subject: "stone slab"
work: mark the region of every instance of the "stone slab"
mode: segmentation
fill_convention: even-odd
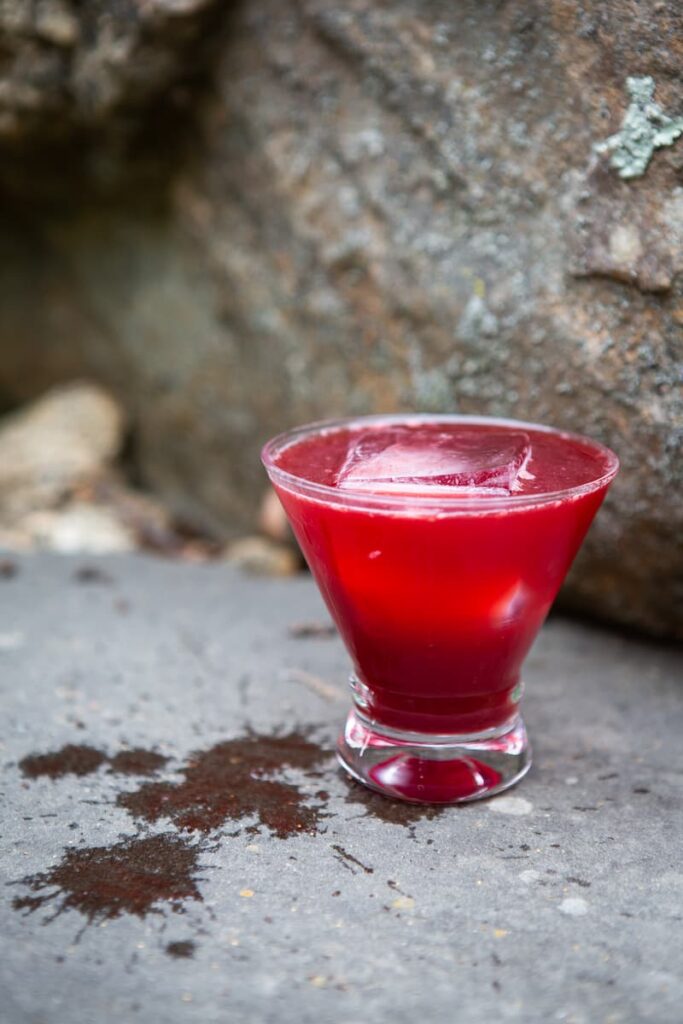
[[[683,677],[681,653],[557,618],[550,620],[527,662],[525,716],[535,746],[535,767],[510,795],[426,815],[370,796],[344,779],[331,756],[320,753],[318,765],[281,769],[294,800],[318,808],[315,827],[289,838],[276,837],[256,812],[205,833],[180,831],[178,818],[145,819],[122,806],[120,793],[138,792],[150,779],[116,773],[112,757],[129,747],[152,749],[170,759],[154,778],[174,800],[192,754],[237,737],[310,732],[309,740],[330,751],[346,707],[347,658],[336,635],[292,636],[291,625],[327,619],[311,579],[268,580],[245,577],[225,565],[187,565],[130,555],[101,560],[36,556],[19,560],[0,577],[0,651],[3,722],[2,926],[0,930],[0,991],[4,1024],[88,1024],[119,1021],[363,1024],[367,1021],[562,1022],[566,1024],[679,1023],[683,993],[683,883],[681,810]],[[192,850],[194,895],[174,903],[160,899],[141,916],[116,911],[111,892],[107,912],[87,914],[87,899],[73,888],[39,888],[39,879],[59,879],[86,849],[141,842],[162,834]],[[87,774],[31,777],[21,759],[69,745],[90,746],[109,758]]]

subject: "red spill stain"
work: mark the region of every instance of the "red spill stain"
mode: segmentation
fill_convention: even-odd
[[[19,762],[19,768],[26,777],[34,779],[44,775],[54,779],[70,774],[82,776],[95,772],[107,759],[105,754],[88,745],[80,745],[68,744],[59,750],[43,754],[35,754],[29,755]]]
[[[137,748],[122,751],[110,758],[105,753],[87,745],[68,744],[56,751],[43,754],[31,754],[19,761],[19,767],[25,777],[33,779],[44,776],[56,779],[71,774],[82,776],[94,773],[105,763],[109,763],[111,772],[119,774],[150,775],[162,768],[169,759],[154,751]]]
[[[157,910],[160,903],[170,904],[176,910],[180,910],[182,901],[190,899],[202,901],[196,879],[200,849],[177,836],[167,834],[143,838],[129,838],[111,846],[66,850],[61,862],[47,871],[23,878],[20,882],[37,895],[16,897],[13,902],[14,909],[32,912],[51,904],[56,907],[54,917],[70,909],[78,910],[90,922],[116,918],[126,914],[142,917]]]
[[[169,759],[155,751],[138,748],[124,750],[109,759],[110,770],[117,774],[142,775],[152,775],[165,766]]]
[[[150,821],[168,817],[179,829],[208,833],[227,822],[254,816],[281,839],[303,832],[316,832],[324,815],[319,807],[306,806],[307,796],[293,784],[271,777],[288,767],[310,772],[330,755],[301,733],[279,736],[252,735],[223,742],[193,755],[183,772],[183,781],[148,783],[134,791],[120,794],[116,802],[138,818]]]
[[[388,823],[400,825],[407,828],[411,828],[421,820],[431,820],[441,814],[444,808],[437,805],[425,805],[405,803],[389,799],[348,777],[344,774],[344,780],[347,784],[346,802],[352,804],[361,804],[365,809],[365,816],[371,816]]]

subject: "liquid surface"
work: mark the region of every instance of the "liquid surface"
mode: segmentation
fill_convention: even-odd
[[[531,495],[553,492],[589,484],[604,475],[609,468],[608,457],[598,448],[579,438],[537,430],[525,426],[434,421],[409,423],[362,423],[357,426],[333,428],[305,437],[284,448],[274,459],[278,468],[307,481],[351,492],[383,494],[488,496]]]
[[[514,423],[404,420],[364,420],[299,436],[275,456],[275,467],[305,481],[335,489],[328,492],[311,491],[273,473],[273,482],[306,558],[352,658],[358,683],[356,700],[368,718],[400,732],[470,735],[514,721],[520,694],[521,665],[606,492],[613,463],[611,453],[584,439]],[[392,498],[443,497],[444,509],[408,500],[397,509]],[[358,501],[334,501],[335,492],[348,498],[358,495]],[[386,503],[364,502],[370,496],[386,497]],[[552,500],[532,500],[550,493]]]

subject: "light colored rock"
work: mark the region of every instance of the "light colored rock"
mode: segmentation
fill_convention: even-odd
[[[33,511],[53,508],[77,488],[95,479],[119,452],[123,440],[124,418],[120,406],[105,390],[86,383],[56,389],[26,408],[6,418],[0,425],[0,522],[7,529]]]
[[[257,575],[282,576],[289,576],[294,574],[299,570],[300,562],[296,552],[291,546],[279,544],[260,536],[249,536],[238,539],[227,546],[224,557],[244,570]]]
[[[584,916],[589,912],[589,905],[586,900],[580,897],[567,897],[559,904],[559,911],[566,915],[575,917]]]
[[[271,539],[281,543],[293,543],[293,534],[282,505],[274,489],[268,487],[261,502],[259,514],[259,527],[264,534]]]
[[[533,805],[530,801],[523,797],[503,795],[487,803],[488,809],[494,813],[512,816],[524,816],[530,814],[533,810]]]
[[[22,521],[22,531],[26,539],[26,548],[49,550],[62,554],[110,554],[133,550],[136,546],[135,538],[122,523],[114,510],[106,507],[75,501],[60,509],[33,512]]]

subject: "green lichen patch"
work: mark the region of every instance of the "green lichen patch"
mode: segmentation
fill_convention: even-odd
[[[609,161],[621,178],[628,179],[640,176],[644,173],[656,149],[672,145],[683,132],[683,117],[670,118],[654,100],[655,82],[651,76],[627,78],[626,84],[631,100],[619,131],[594,147],[598,154],[610,153]]]

